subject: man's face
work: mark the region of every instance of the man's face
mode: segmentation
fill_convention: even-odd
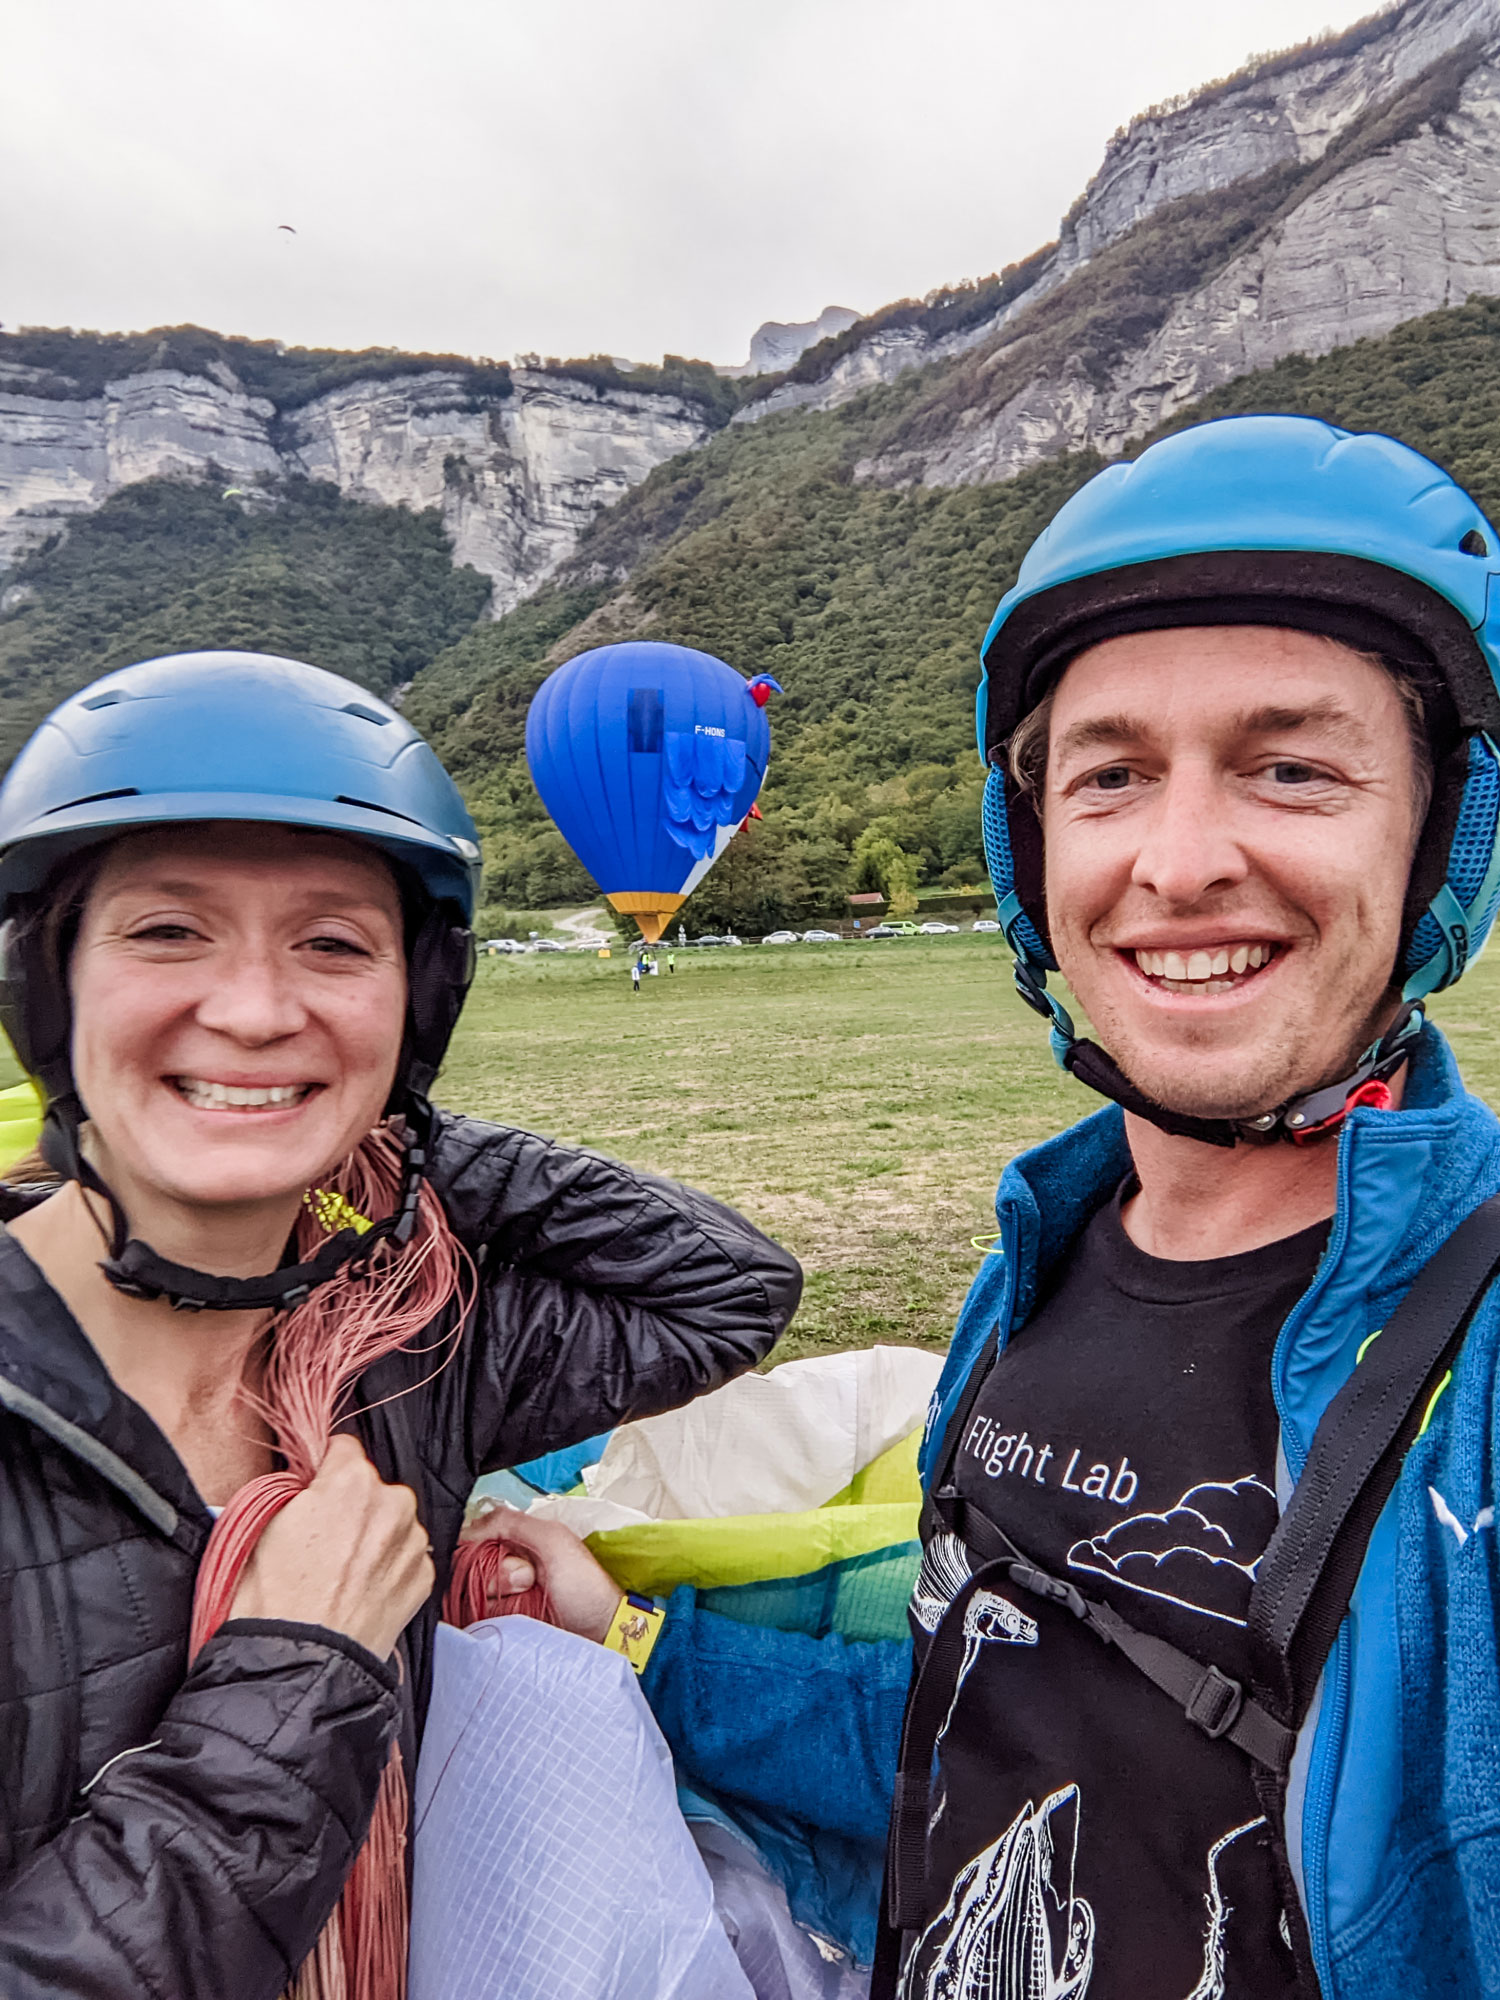
[[[1043,811],[1048,919],[1058,963],[1103,1043],[1134,1083],[1161,1104],[1192,1116],[1245,1118],[1338,1076],[1384,1024],[1417,821],[1417,769],[1405,710],[1392,679],[1379,664],[1333,640],[1281,628],[1208,627],[1125,634],[1088,649],[1070,665],[1057,688],[1051,720]]]

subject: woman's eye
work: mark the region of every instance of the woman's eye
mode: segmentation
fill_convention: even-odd
[[[321,955],[340,956],[366,956],[364,948],[353,941],[343,937],[324,935],[307,940],[308,947]]]
[[[165,942],[170,943],[192,941],[198,934],[188,926],[179,924],[161,923],[146,926],[129,934],[132,941],[141,942]]]

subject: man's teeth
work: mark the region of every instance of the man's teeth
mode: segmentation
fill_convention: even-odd
[[[296,1103],[305,1095],[310,1086],[296,1085],[253,1087],[232,1086],[193,1078],[179,1077],[176,1081],[178,1089],[187,1101],[196,1108],[214,1109],[230,1107],[281,1107]]]
[[[1190,952],[1136,950],[1134,955],[1141,972],[1176,989],[1202,993],[1230,990],[1233,978],[1258,969],[1273,958],[1275,947],[1267,943],[1241,944],[1198,949]]]

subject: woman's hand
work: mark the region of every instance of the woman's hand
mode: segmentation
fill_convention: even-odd
[[[460,1539],[466,1542],[500,1539],[527,1553],[506,1559],[500,1584],[491,1591],[490,1615],[502,1609],[500,1599],[529,1590],[539,1576],[546,1587],[556,1618],[567,1631],[602,1642],[622,1597],[621,1589],[573,1530],[560,1521],[540,1519],[503,1505],[482,1514],[465,1526]]]
[[[312,1483],[275,1516],[264,1531],[240,1582],[228,1616],[282,1620],[319,1625],[350,1637],[381,1659],[389,1657],[402,1630],[430,1595],[436,1578],[427,1534],[418,1519],[416,1497],[410,1487],[383,1482],[356,1439],[336,1435]]]

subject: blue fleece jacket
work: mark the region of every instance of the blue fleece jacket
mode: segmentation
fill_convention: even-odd
[[[1288,1841],[1326,2000],[1421,2000],[1500,1993],[1500,1572],[1493,1507],[1500,1476],[1500,1288],[1491,1288],[1374,1533],[1357,1588],[1299,1741],[1288,1794]],[[801,1915],[867,1954],[878,1875],[878,1839],[890,1791],[910,1647],[850,1644],[733,1625],[677,1593],[645,1687],[681,1763],[726,1795],[806,1829],[813,1876],[795,1879],[796,1849],[770,1849]],[[1401,1111],[1356,1110],[1339,1138],[1337,1215],[1316,1278],[1286,1320],[1273,1357],[1271,1384],[1280,1418],[1282,1499],[1301,1472],[1316,1424],[1369,1336],[1383,1326],[1422,1266],[1468,1212],[1500,1189],[1500,1121],[1463,1087],[1447,1045],[1430,1025],[1417,1045]],[[930,1415],[922,1469],[929,1477],[949,1417],[972,1366],[1028,1319],[1047,1274],[1130,1167],[1122,1116],[1111,1106],[1011,1164],[997,1197],[1002,1253],[987,1259],[964,1305]],[[867,1844],[871,1868],[857,1883],[816,1874],[818,1834]]]

